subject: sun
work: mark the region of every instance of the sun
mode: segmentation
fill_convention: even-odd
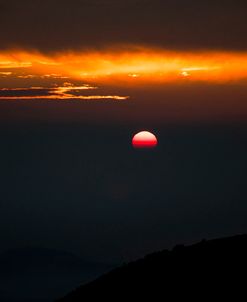
[[[134,148],[152,148],[156,147],[158,143],[157,139],[155,135],[148,131],[142,131],[136,134],[135,134],[132,140],[132,144]]]

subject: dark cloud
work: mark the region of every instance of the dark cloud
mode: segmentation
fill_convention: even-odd
[[[90,85],[75,86],[69,83],[64,83],[66,85],[47,88],[42,87],[20,88],[4,88],[0,89],[0,100],[32,100],[36,99],[43,100],[41,99],[52,100],[62,99],[65,100],[108,100],[126,100],[130,97],[126,96],[111,95],[109,94],[105,95],[93,93],[94,87],[88,86]],[[85,91],[90,92],[85,95]]]
[[[95,48],[106,47],[110,45],[130,43],[145,44],[167,48],[184,49],[222,49],[247,50],[246,34],[247,33],[246,14],[247,5],[246,1],[228,1],[210,0],[206,1],[186,0],[170,0],[166,1],[156,0],[115,1],[107,0],[99,1],[59,0],[27,0],[23,1],[15,0],[2,1],[0,3],[0,22],[1,28],[0,37],[2,49],[15,46],[27,48],[35,48],[45,51],[55,51],[63,49]]]
[[[34,96],[32,97],[39,96],[47,96],[51,94],[51,93],[54,89],[49,88],[45,89],[47,88],[33,89],[35,88],[25,89],[22,88],[18,89],[13,89],[9,88],[11,89],[0,89],[0,100],[2,96],[3,97],[17,97],[15,98],[26,96]]]

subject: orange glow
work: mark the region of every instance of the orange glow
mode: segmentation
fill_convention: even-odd
[[[0,76],[6,77],[4,76],[9,76],[13,73],[11,72],[0,72]]]
[[[141,131],[134,136],[132,140],[132,144],[134,148],[153,148],[157,146],[157,139],[154,134],[151,133],[147,131]]]
[[[13,51],[4,52],[0,53],[0,68],[1,74],[15,70],[16,77],[30,79],[35,77],[59,79],[67,78],[77,80],[100,82],[110,82],[123,81],[127,84],[135,85],[144,81],[161,82],[196,81],[217,82],[243,81],[247,79],[247,53],[229,52],[174,52],[152,49],[137,47],[129,47],[128,51],[119,49],[97,52],[93,51],[89,52],[74,53],[70,52],[47,55],[41,54],[37,52]],[[13,73],[8,76],[14,77]]]

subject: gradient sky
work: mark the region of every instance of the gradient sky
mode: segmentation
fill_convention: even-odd
[[[54,247],[82,254],[87,258],[108,261],[120,261],[133,258],[178,243],[238,233],[247,231],[246,182],[247,80],[246,1],[213,1],[105,0],[101,1],[57,0],[0,0],[0,130],[1,140],[0,159],[1,173],[0,223],[1,251],[14,247],[33,246]],[[153,130],[159,142],[157,149],[146,152],[132,149],[131,137],[140,130]]]

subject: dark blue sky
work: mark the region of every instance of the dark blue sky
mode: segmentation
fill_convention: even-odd
[[[187,243],[193,240],[247,232],[246,215],[246,164],[246,136],[247,126],[233,124],[166,124],[143,121],[147,128],[155,133],[160,141],[156,150],[133,150],[131,144],[132,134],[141,129],[140,122],[125,124],[116,121],[111,123],[97,122],[56,123],[15,121],[11,124],[1,124],[1,174],[1,202],[0,221],[1,249],[25,246],[39,246],[63,249],[82,254],[87,258],[108,261],[134,258],[161,248],[169,247],[177,243]]]

